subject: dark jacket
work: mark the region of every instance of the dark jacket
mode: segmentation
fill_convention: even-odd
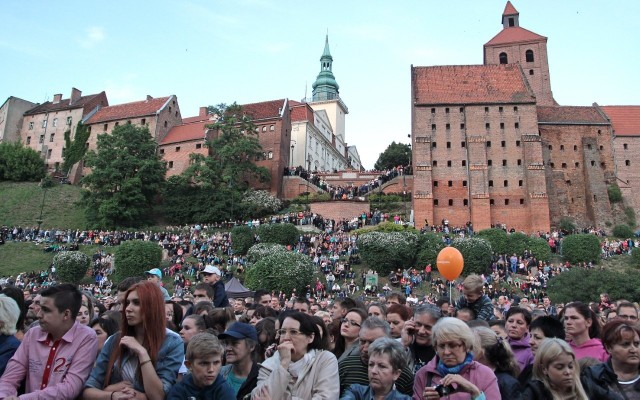
[[[257,386],[259,370],[259,363],[254,362],[252,366],[251,370],[245,381],[241,386],[237,394],[236,399],[238,400],[242,400],[245,398],[250,399],[251,391]],[[220,374],[226,379],[232,369],[232,365],[227,365],[221,368]]]
[[[498,384],[502,400],[507,400],[518,399],[522,391],[522,387],[516,378],[515,378],[510,374],[506,372],[495,372],[498,382]]]
[[[494,308],[491,300],[488,296],[483,294],[482,296],[473,303],[469,303],[464,296],[460,297],[455,306],[456,311],[465,308],[469,308],[473,310],[476,315],[476,319],[488,321],[496,318],[493,312]]]
[[[545,387],[543,382],[538,380],[533,380],[529,381],[522,391],[522,393],[519,398],[514,396],[514,399],[525,400],[553,400],[553,397],[550,391]]]
[[[618,379],[611,365],[611,358],[605,363],[603,363],[592,366],[584,370],[581,376],[581,380],[584,388],[587,394],[591,400],[598,400],[602,399],[611,400],[623,400],[626,398],[611,390],[612,387],[617,387],[618,383]],[[640,381],[637,381],[634,385],[636,392],[640,392]],[[618,386],[618,392],[622,392],[621,391]]]
[[[231,387],[227,383],[220,373],[219,373],[214,383],[208,386],[201,388],[195,385],[191,374],[188,374],[179,382],[174,385],[167,396],[165,400],[186,400],[192,398],[199,400],[211,399],[222,400],[235,400],[236,398]]]
[[[213,303],[216,308],[223,307],[228,307],[230,306],[223,281],[219,280],[213,285],[214,293],[214,299]]]
[[[0,335],[0,376],[4,373],[6,366],[8,362],[14,354],[20,345],[20,341],[13,335]]]

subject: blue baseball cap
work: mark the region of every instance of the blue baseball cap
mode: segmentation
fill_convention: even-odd
[[[162,279],[162,274],[161,270],[157,268],[154,268],[150,270],[145,272],[145,275],[155,275]]]
[[[251,339],[258,342],[257,332],[254,326],[246,323],[239,322],[235,322],[229,326],[229,328],[223,333],[218,335],[218,338],[222,340],[227,338],[242,339]]]

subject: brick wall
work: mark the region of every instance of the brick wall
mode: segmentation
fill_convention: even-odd
[[[626,204],[634,208],[638,221],[640,221],[640,186],[640,136],[615,136],[613,140],[617,173],[617,182],[622,192]]]
[[[160,154],[165,162],[167,163],[167,172],[166,177],[168,178],[172,176],[181,174],[190,164],[190,154],[201,154],[207,157],[208,153],[208,149],[205,147],[203,138],[198,140],[186,141],[178,143],[173,143],[161,146],[159,149]]]
[[[293,199],[302,193],[308,192],[310,193],[325,192],[315,185],[302,178],[298,176],[283,176],[283,199]]]
[[[370,212],[370,206],[368,202],[348,201],[332,201],[328,202],[311,203],[311,212],[321,215],[322,217],[332,219],[338,221],[344,219],[349,220],[359,216],[364,212]]]

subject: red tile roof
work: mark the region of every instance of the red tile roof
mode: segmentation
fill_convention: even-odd
[[[182,118],[184,124],[188,124],[192,123],[199,122],[209,121],[209,123],[213,123],[214,122],[211,115],[206,115],[204,116],[196,116],[192,117]]]
[[[414,104],[445,104],[510,103],[531,103],[535,102],[534,94],[526,84],[520,67],[516,64],[508,64],[504,65],[471,65],[451,66],[413,67]]]
[[[91,124],[109,121],[120,120],[131,118],[154,115],[159,111],[172,96],[167,97],[153,98],[147,100],[121,104],[102,108],[95,113],[85,124]]]
[[[106,94],[103,90],[101,93],[91,95],[81,96],[77,101],[70,105],[70,99],[62,99],[59,103],[55,103],[48,101],[33,108],[27,111],[24,115],[33,115],[45,113],[49,113],[58,111],[75,109],[84,107],[89,103],[95,99],[100,96],[104,96],[106,100]],[[92,110],[86,110],[87,113]]]
[[[206,128],[204,127],[211,122],[207,121],[180,125],[173,127],[160,143],[160,145],[164,145],[200,139],[204,141]]]
[[[277,118],[281,116],[282,109],[285,105],[285,99],[280,99],[278,100],[274,100],[263,102],[248,104],[242,106],[246,114],[252,117],[253,120],[256,121],[266,119]]]
[[[519,14],[517,10],[515,8],[510,1],[507,1],[505,8],[502,15],[504,16],[513,15]]]
[[[484,46],[488,46],[504,44],[538,41],[542,40],[546,42],[547,38],[523,28],[519,27],[507,27],[501,31],[488,42]]]
[[[596,108],[592,106],[537,106],[538,122],[541,123],[575,124],[608,124],[608,122]]]
[[[306,103],[302,103],[294,102],[298,104],[291,107],[291,122],[302,121],[311,121],[312,124],[314,120],[313,115],[313,109]]]
[[[640,136],[640,106],[601,106],[601,108],[607,115],[610,119],[616,136]]]

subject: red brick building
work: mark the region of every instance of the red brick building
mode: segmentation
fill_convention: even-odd
[[[412,67],[412,133],[414,176],[413,205],[417,227],[447,219],[455,226],[471,220],[476,230],[496,225],[503,225],[528,232],[547,231],[563,217],[569,216],[580,226],[604,227],[614,221],[607,190],[612,183],[621,186],[627,202],[639,212],[639,203],[631,194],[640,190],[640,168],[633,165],[640,153],[640,106],[587,107],[561,106],[553,99],[547,51],[547,38],[520,27],[519,14],[508,0],[502,16],[503,29],[484,45],[484,65]]]

